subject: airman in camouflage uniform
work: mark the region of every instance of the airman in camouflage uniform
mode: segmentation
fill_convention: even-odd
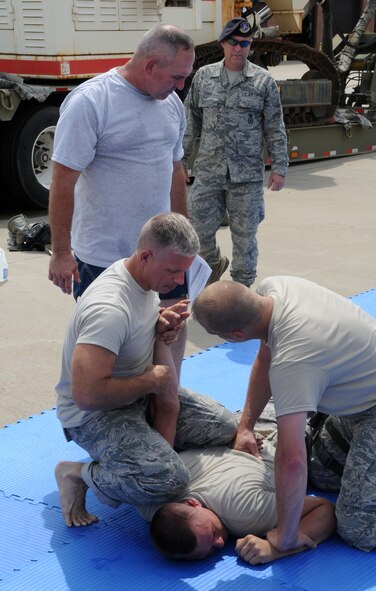
[[[264,175],[263,144],[265,140],[271,162],[271,173],[268,185],[272,190],[280,190],[283,186],[288,164],[286,137],[277,85],[270,74],[247,60],[250,49],[252,31],[246,19],[236,18],[228,22],[219,38],[226,56],[221,62],[201,67],[194,77],[190,91],[185,102],[187,128],[183,144],[185,153],[183,161],[186,165],[193,152],[196,138],[200,135],[200,146],[194,165],[195,181],[191,191],[188,205],[190,218],[199,236],[201,247],[200,253],[215,271],[221,263],[221,255],[216,240],[216,233],[227,209],[233,244],[233,257],[231,269],[231,278],[249,287],[255,280],[258,255],[256,235],[259,223],[264,219],[263,185]]]

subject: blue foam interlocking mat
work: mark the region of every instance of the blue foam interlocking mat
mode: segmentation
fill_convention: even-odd
[[[0,589],[19,591],[84,591],[88,590],[165,591],[237,591],[244,588],[258,591],[376,591],[376,552],[366,553],[350,548],[335,536],[314,550],[286,558],[266,566],[252,567],[242,562],[234,551],[234,540],[230,540],[222,551],[201,562],[170,561],[157,553],[148,537],[148,527],[133,508],[125,505],[115,510],[99,503],[89,491],[87,508],[99,516],[100,521],[87,528],[66,528],[61,515],[53,468],[59,460],[86,461],[87,455],[72,442],[66,443],[53,408],[0,430]],[[243,404],[251,366],[258,349],[258,342],[219,345],[183,361],[182,384],[214,397],[232,410],[239,410]],[[372,315],[376,317],[376,289],[352,297],[353,301]]]

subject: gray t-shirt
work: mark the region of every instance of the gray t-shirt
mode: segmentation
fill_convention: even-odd
[[[99,411],[81,411],[76,405],[72,397],[71,377],[71,367],[73,352],[76,344],[89,344],[103,347],[116,355],[113,376],[124,377],[142,374],[152,362],[155,337],[155,327],[159,313],[159,297],[154,291],[145,291],[133,278],[124,266],[124,260],[119,260],[112,265],[97,278],[87,289],[79,301],[70,321],[64,343],[62,365],[60,380],[56,387],[58,408],[57,413],[63,427],[75,427],[85,423]]]
[[[267,342],[271,352],[270,382],[277,416],[306,411],[320,411],[327,414],[346,415],[362,412],[376,404],[376,320],[346,298],[307,280],[295,277],[276,276],[265,279],[257,287],[257,293],[274,298],[274,304]]]
[[[215,512],[223,522],[230,534],[240,537],[250,533],[261,536],[274,527],[277,521],[274,476],[274,447],[271,442],[265,440],[260,459],[247,453],[224,447],[217,447],[184,451],[179,454],[186,467],[191,471],[191,481],[189,487],[176,501],[178,502],[190,497],[198,500],[207,508]],[[142,516],[150,521],[159,506],[149,506],[138,509]]]
[[[55,135],[53,160],[77,171],[82,171],[75,188],[75,198],[72,228],[72,249],[83,262],[106,268],[118,259],[130,256],[134,250],[140,230],[146,221],[154,215],[170,211],[170,196],[173,162],[181,160],[183,155],[182,140],[185,129],[185,116],[183,106],[178,96],[173,93],[163,100],[157,100],[137,90],[113,69],[80,85],[69,94],[62,105]]]

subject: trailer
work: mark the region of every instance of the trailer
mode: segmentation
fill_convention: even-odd
[[[246,16],[258,30],[250,59],[265,68],[284,60],[300,59],[308,66],[309,74],[300,80],[278,81],[289,140],[290,161],[329,157],[374,151],[375,147],[376,107],[376,79],[375,75],[376,35],[365,31],[375,12],[376,0],[369,0],[348,42],[341,38],[333,45],[331,31],[326,27],[321,51],[293,41],[294,35],[299,35],[313,10],[317,11],[316,0],[277,0],[245,2],[233,0],[0,0],[0,194],[7,197],[8,206],[47,208],[52,169],[51,160],[55,128],[59,115],[59,107],[69,92],[84,80],[124,63],[131,58],[139,40],[146,30],[159,23],[177,24],[193,37],[196,45],[195,71],[201,65],[222,59],[222,49],[216,40],[225,21],[234,16]],[[339,107],[350,112],[352,118],[342,123],[337,123],[334,117]],[[368,129],[353,118],[359,112],[372,126]],[[328,23],[327,10],[331,0],[326,0],[324,22]],[[339,48],[336,55],[327,55],[334,47]],[[341,63],[343,55],[347,60],[344,67]],[[332,48],[328,52],[328,36]]]
[[[376,124],[371,127],[364,127],[360,122],[354,123],[348,122],[344,123],[329,123],[325,125],[286,128],[289,164],[340,157],[364,154],[369,154],[376,151]],[[195,143],[193,154],[188,162],[188,168],[191,183],[194,179],[194,162],[199,149],[199,137]],[[264,160],[266,167],[270,166],[271,162],[265,145],[264,150]]]
[[[7,195],[8,202],[22,206],[47,207],[51,173],[51,160],[55,127],[59,116],[59,108],[66,95],[76,86],[87,79],[124,63],[131,58],[138,43],[144,33],[156,24],[175,24],[188,32],[198,47],[217,38],[222,25],[222,4],[213,0],[0,0],[0,177],[1,195]]]
[[[347,156],[370,153],[376,151],[376,124],[370,128],[365,128],[359,123],[349,123],[347,124],[333,123],[328,125],[299,128],[293,128],[287,129],[287,133],[289,161],[291,163],[313,160],[320,160],[343,156]],[[265,163],[269,163],[267,155]]]

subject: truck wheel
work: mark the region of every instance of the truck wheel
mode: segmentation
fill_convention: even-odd
[[[39,207],[48,208],[49,191],[52,173],[52,164],[51,159],[53,148],[54,133],[59,114],[59,108],[54,106],[38,106],[34,108],[23,109],[10,124],[4,136],[2,144],[3,176],[15,203],[29,207]]]

